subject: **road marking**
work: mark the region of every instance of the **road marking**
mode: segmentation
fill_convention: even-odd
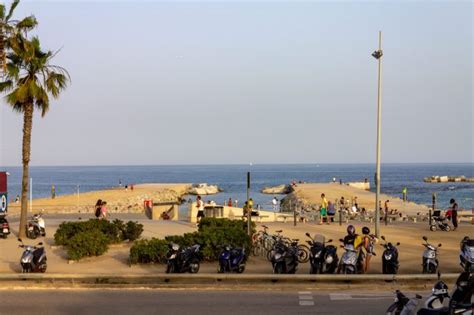
[[[330,300],[336,301],[339,300],[376,300],[393,299],[393,294],[391,295],[379,295],[381,294],[375,295],[370,295],[372,294],[364,295],[358,294],[355,296],[350,295],[352,294],[336,293],[331,293],[330,295],[329,293]]]
[[[313,294],[309,291],[299,291],[298,294],[301,295],[310,295]]]
[[[302,300],[313,300],[313,297],[312,296],[302,295],[304,296],[299,296],[299,299]]]
[[[299,305],[302,306],[314,306],[314,301],[299,301]]]
[[[299,299],[299,305],[302,306],[314,306],[313,295],[312,297],[312,292],[308,291],[300,291],[299,293],[298,291]]]

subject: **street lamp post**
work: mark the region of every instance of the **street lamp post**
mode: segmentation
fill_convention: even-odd
[[[380,176],[380,158],[381,136],[381,78],[382,68],[381,57],[383,56],[382,47],[382,33],[383,32],[379,31],[379,48],[371,54],[372,56],[378,60],[378,84],[377,107],[377,135],[376,158],[376,170],[375,179],[376,189],[375,212],[375,232],[377,237],[380,238],[380,213],[379,209],[380,191],[380,183],[381,185]]]

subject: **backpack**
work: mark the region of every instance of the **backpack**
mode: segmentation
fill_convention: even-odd
[[[96,207],[95,214],[96,217],[99,218],[101,214],[101,207]]]

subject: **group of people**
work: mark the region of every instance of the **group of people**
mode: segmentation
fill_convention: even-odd
[[[362,235],[357,234],[354,225],[348,225],[347,230],[347,234],[344,238],[344,245],[352,245],[354,249],[358,251],[359,255],[358,254],[359,259],[363,259],[365,257],[364,261],[363,270],[364,273],[367,273],[369,269],[371,257],[374,256],[374,247],[378,240],[375,235],[371,234],[369,228],[364,226],[362,229]],[[340,271],[338,267],[338,273]]]
[[[100,199],[98,200],[97,201],[95,207],[95,214],[96,218],[100,220],[103,219],[107,219],[107,202]]]

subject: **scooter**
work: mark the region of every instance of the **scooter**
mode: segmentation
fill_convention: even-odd
[[[273,267],[273,274],[295,274],[298,266],[298,239],[293,239],[290,246],[287,246],[280,242],[276,244],[271,258],[271,262]]]
[[[433,288],[431,296],[426,301],[424,307],[417,312],[417,315],[444,315],[461,314],[465,315],[469,314],[473,315],[474,305],[471,300],[474,290],[474,277],[468,272],[461,273],[456,282],[456,286],[450,299],[447,286],[443,281],[438,281]],[[445,298],[449,299],[449,305],[444,307],[443,303]]]
[[[474,273],[474,239],[470,239],[467,235],[461,242],[460,247],[461,247],[460,252],[460,264],[462,268],[466,271],[473,273]]]
[[[354,245],[350,244],[344,244],[344,240],[340,239],[343,244],[341,246],[345,251],[340,260],[340,265],[338,269],[338,273],[349,274],[355,274],[359,273],[363,270],[364,260],[364,254],[360,251],[354,248]]]
[[[194,245],[190,247],[185,248],[181,248],[178,244],[170,243],[169,246],[169,250],[166,255],[167,259],[167,266],[166,273],[183,273],[187,272],[192,273],[198,273],[200,266],[200,261],[201,259],[199,250],[201,245]]]
[[[414,314],[422,297],[421,295],[416,294],[414,298],[409,298],[404,295],[400,290],[396,290],[395,294],[396,296],[395,301],[390,305],[386,311],[386,315],[410,315]]]
[[[18,238],[18,241],[22,244],[18,246],[25,249],[21,257],[20,262],[22,269],[22,273],[40,272],[42,273],[46,272],[47,266],[47,259],[45,250],[42,241],[35,246],[29,245],[24,245],[21,238]]]
[[[9,224],[5,216],[0,216],[0,237],[6,239],[9,234],[11,233],[10,230]]]
[[[45,226],[45,222],[43,218],[41,213],[39,214],[35,214],[30,221],[29,221],[27,225],[26,236],[31,239],[35,239],[40,236],[46,236]]]
[[[311,239],[311,241],[307,241],[310,246],[310,257],[309,259],[311,267],[310,268],[310,274],[327,273],[334,273],[337,268],[338,263],[339,259],[337,255],[337,248],[332,245],[325,245],[332,242],[332,239],[329,239],[326,243],[324,235],[317,234],[313,239],[310,234],[306,232],[306,236]]]
[[[399,266],[398,255],[398,251],[396,246],[399,246],[400,244],[401,243],[397,242],[395,247],[391,242],[387,242],[384,236],[381,236],[381,238],[385,243],[380,245],[385,248],[385,249],[382,256],[382,270],[383,274],[397,274],[398,272]]]
[[[426,248],[423,254],[422,261],[423,273],[434,274],[438,271],[439,264],[438,259],[438,248],[442,246],[441,242],[437,247],[435,247],[428,243],[428,238],[425,236],[423,236],[423,240],[425,241],[425,244],[421,244]]]
[[[244,272],[246,266],[247,256],[245,252],[245,249],[241,248],[233,248],[229,245],[224,245],[223,249],[219,256],[219,267],[218,272],[221,273],[231,272],[242,273]]]

